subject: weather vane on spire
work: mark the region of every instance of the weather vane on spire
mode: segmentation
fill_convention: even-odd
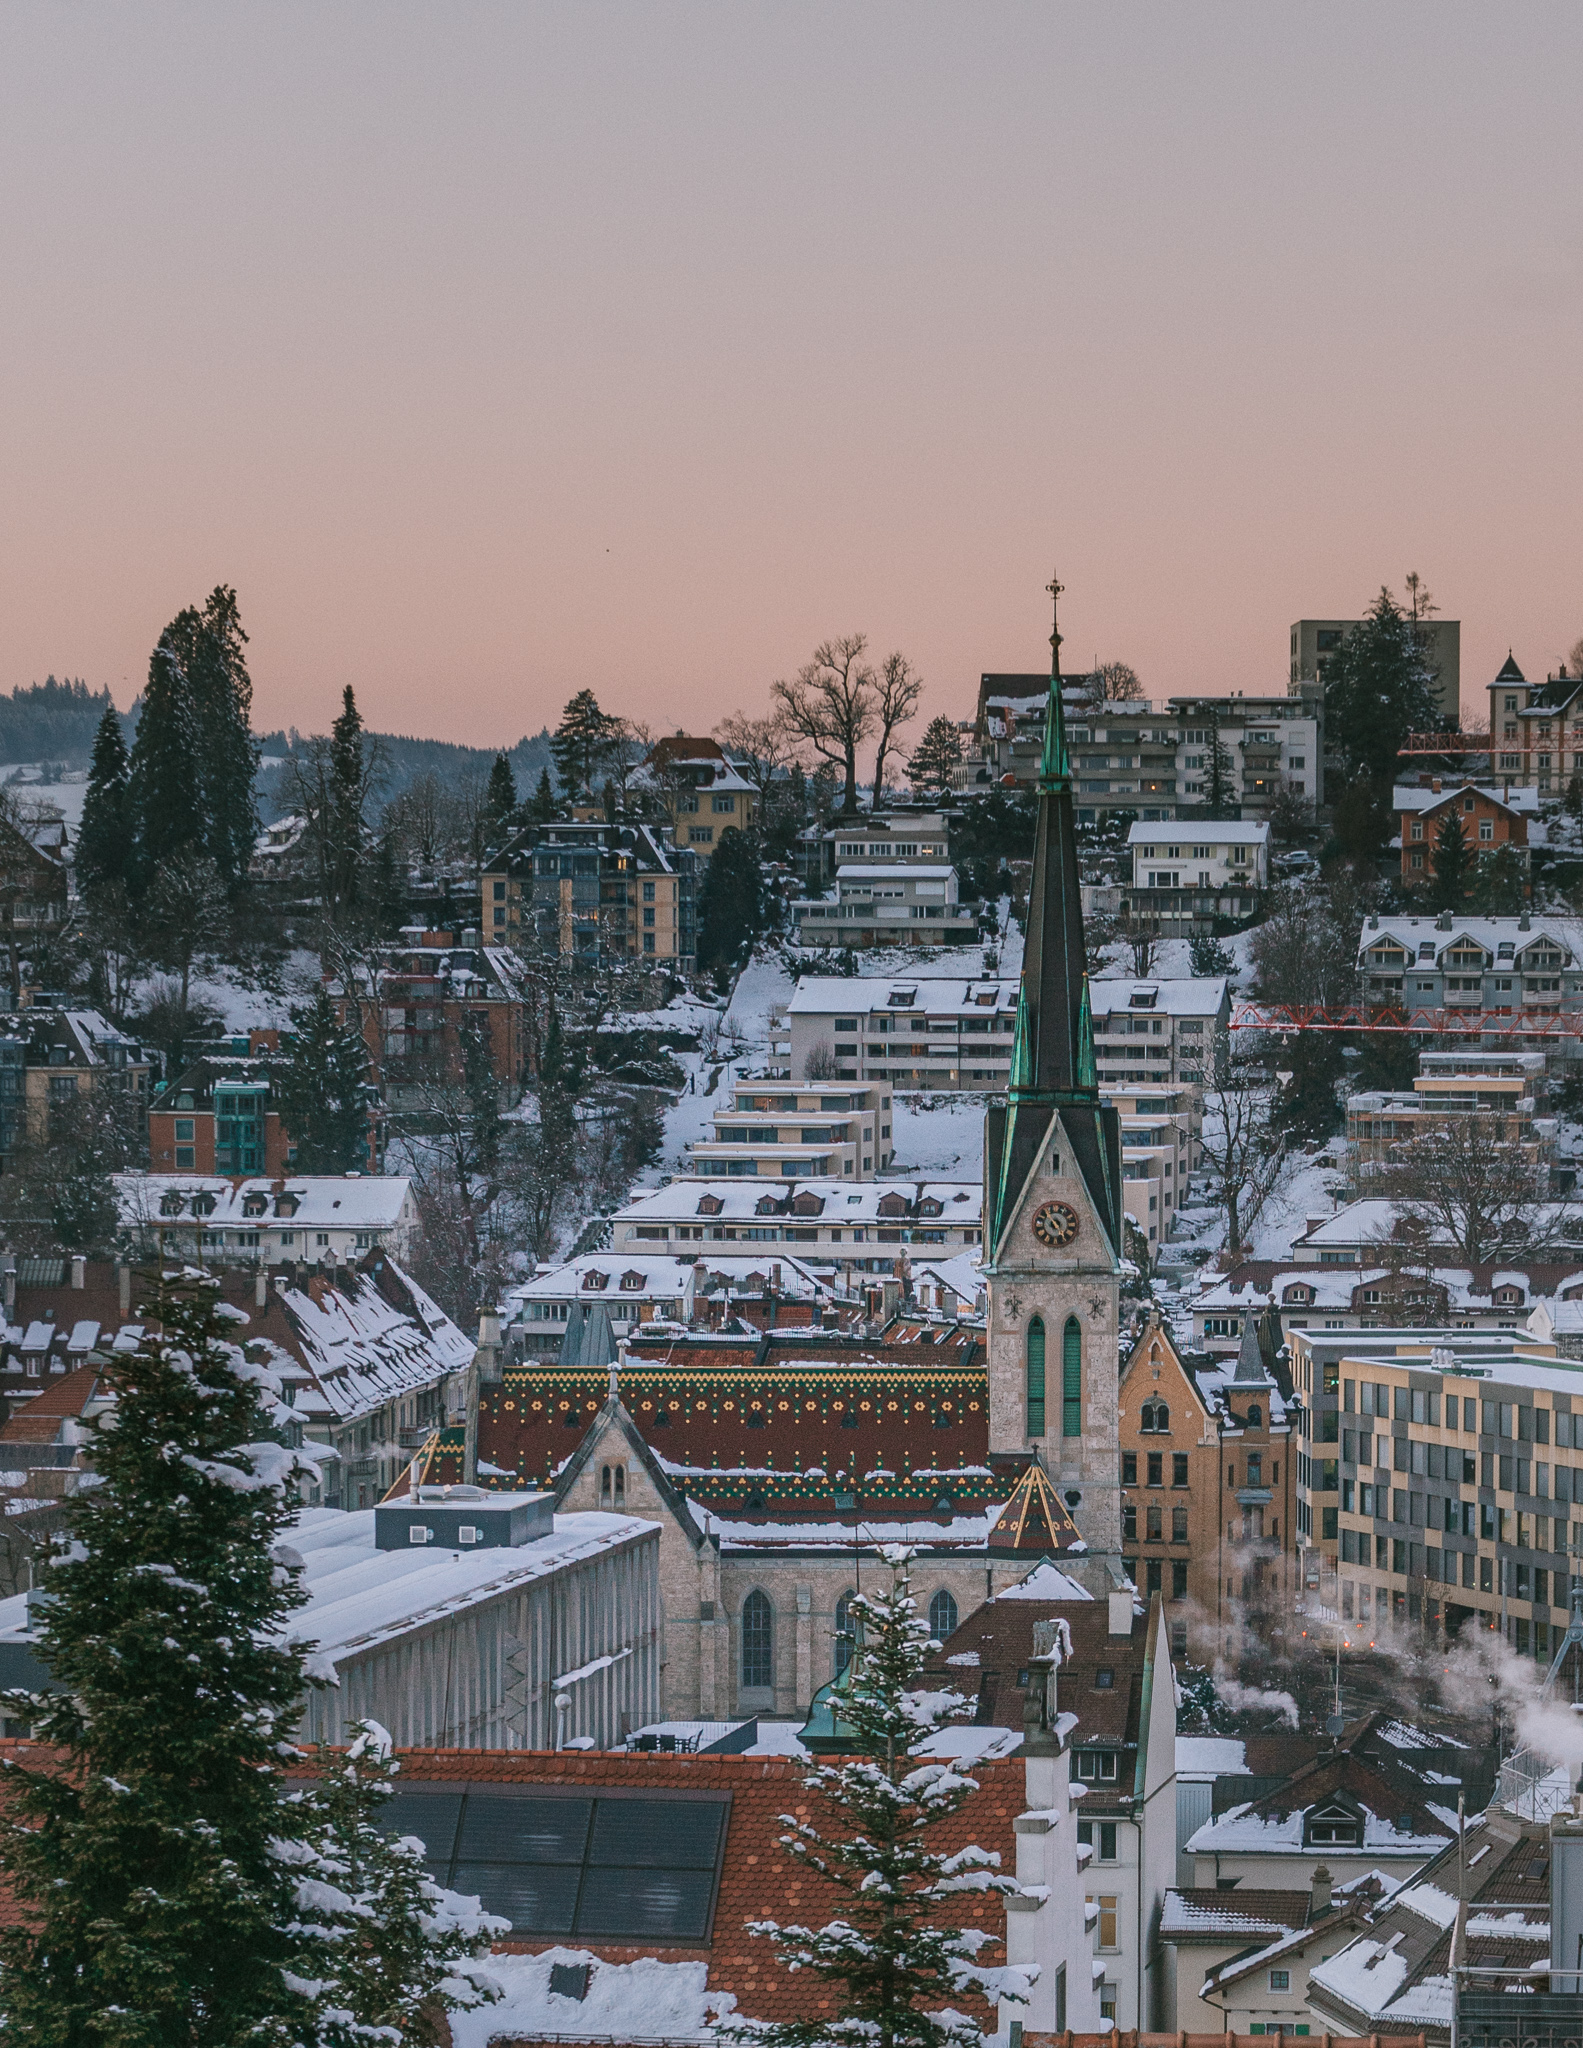
[[[1051,584],[1045,586],[1052,599],[1052,633],[1050,641],[1052,652],[1052,676],[1059,676],[1059,647],[1062,639],[1058,627],[1058,600],[1065,587],[1059,583],[1057,575],[1053,572]]]

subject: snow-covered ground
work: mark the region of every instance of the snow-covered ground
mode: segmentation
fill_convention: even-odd
[[[39,763],[6,763],[0,765],[0,786],[10,785],[18,796],[49,804],[62,813],[74,841],[79,828],[86,794],[87,775],[85,770],[68,771],[65,780],[45,782],[40,779]]]

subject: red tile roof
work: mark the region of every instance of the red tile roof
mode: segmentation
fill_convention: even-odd
[[[802,1973],[792,1976],[778,1964],[769,1942],[748,1935],[748,1922],[766,1919],[817,1924],[839,1911],[841,1894],[777,1845],[788,1813],[835,1832],[842,1823],[801,1781],[806,1765],[796,1759],[774,1758],[456,1751],[403,1751],[403,1783],[464,1780],[631,1789],[662,1788],[731,1793],[731,1807],[712,1940],[706,1947],[664,1947],[666,1961],[706,1960],[709,1990],[733,1992],[743,2013],[765,2019],[823,2018],[839,2011],[839,1992]],[[930,1839],[943,1854],[974,1843],[1000,1856],[1002,1870],[1015,1874],[1014,1817],[1024,1809],[1024,1763],[1019,1757],[973,1765],[971,1774],[980,1788],[959,1813],[932,1832]],[[1004,1909],[996,1899],[971,1898],[945,1917],[1004,1936]],[[612,1963],[658,1952],[655,1945],[607,1945],[578,1937],[577,1945]],[[504,1948],[535,1952],[565,1944],[558,1938],[508,1940]]]

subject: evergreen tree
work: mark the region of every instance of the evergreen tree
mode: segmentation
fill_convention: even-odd
[[[1221,738],[1218,720],[1208,728],[1205,790],[1208,816],[1215,819],[1226,819],[1240,804],[1241,793],[1231,752]]]
[[[517,825],[518,799],[513,773],[507,756],[501,751],[496,756],[488,777],[484,801],[484,840],[487,847],[494,849],[503,845]]]
[[[1434,872],[1430,887],[1429,900],[1437,910],[1454,910],[1462,907],[1467,895],[1473,862],[1464,834],[1460,818],[1454,810],[1444,817],[1437,832],[1434,855]]]
[[[917,1754],[939,1714],[962,1701],[923,1690],[925,1656],[938,1650],[910,1592],[908,1551],[891,1546],[882,1553],[893,1575],[889,1589],[876,1597],[858,1594],[849,1601],[851,1663],[828,1695],[839,1722],[851,1729],[853,1756],[806,1772],[803,1785],[846,1824],[838,1838],[807,1820],[791,1821],[780,1843],[800,1866],[814,1870],[836,1890],[838,1911],[823,1928],[750,1922],[750,1933],[769,1939],[785,1965],[840,1987],[839,2019],[756,2024],[722,2030],[769,2048],[981,2048],[981,2029],[951,2007],[964,1992],[1024,2003],[1031,1972],[1018,1966],[986,1967],[975,1959],[989,1934],[941,1924],[941,1914],[968,1891],[1017,1895],[1018,1882],[994,1869],[999,1859],[974,1845],[946,1855],[928,1842],[929,1831],[959,1810],[978,1786],[955,1762]]]
[[[120,717],[112,706],[106,710],[96,732],[77,843],[75,864],[80,886],[86,898],[97,899],[116,883],[125,883],[132,865],[131,820],[129,813],[129,758]]]
[[[328,991],[321,987],[309,1003],[291,1010],[293,1040],[275,1085],[282,1125],[296,1146],[295,1169],[304,1174],[339,1174],[368,1168],[368,1052],[356,1029],[341,1022]]]
[[[758,857],[748,836],[735,828],[726,828],[716,845],[698,893],[698,962],[703,971],[728,968],[744,958],[755,937],[766,927],[763,881]]]
[[[1214,978],[1229,974],[1236,965],[1234,954],[1210,933],[1193,933],[1189,939],[1190,966],[1194,976]]]
[[[329,866],[335,903],[350,907],[358,902],[365,849],[365,805],[368,789],[363,724],[350,684],[343,691],[343,708],[332,726],[329,760],[326,833]]]
[[[259,750],[250,726],[252,689],[245,658],[246,635],[240,624],[235,590],[218,585],[201,609],[188,607],[166,628],[165,640],[174,649],[186,675],[199,731],[203,845],[231,892],[245,878],[259,827],[254,792]]]
[[[1334,804],[1332,827],[1337,850],[1351,859],[1371,859],[1383,849],[1390,835],[1392,815],[1388,793],[1361,774],[1350,782]]]
[[[279,1390],[268,1374],[245,1363],[208,1283],[161,1292],[138,1350],[113,1356],[102,1370],[118,1397],[111,1426],[97,1430],[94,1486],[64,1504],[70,1546],[50,1563],[39,1653],[62,1690],[12,1702],[65,1765],[49,1773],[11,1765],[7,1825],[0,1832],[0,1866],[23,1917],[0,1933],[0,1982],[8,2042],[26,2048],[63,2048],[83,2042],[279,2047],[306,2038],[310,2002],[298,1986],[314,1975],[300,1935],[295,1860],[307,1860],[279,1767],[304,1686],[304,1655],[283,1633],[305,1595],[274,1549],[294,1509],[286,1488],[296,1457],[266,1438]]]
[[[410,1837],[393,1837],[380,1822],[399,1770],[385,1729],[363,1722],[342,1755],[320,1747],[313,1816],[318,1827],[316,1875],[347,1903],[330,1907],[325,1916],[329,1934],[320,2004],[335,2014],[325,2033],[326,2048],[353,2048],[372,2041],[426,2048],[449,2038],[442,2015],[494,2001],[501,1987],[477,1959],[487,1952],[491,1935],[509,1933],[510,1923],[481,1913],[477,1899],[462,1897],[438,1885],[424,1870],[422,1844]]]
[[[183,1014],[188,1010],[192,968],[200,955],[220,951],[230,934],[231,922],[224,881],[214,860],[192,844],[161,863],[152,876],[144,899],[139,928],[140,939],[155,960],[180,976],[179,997]]]
[[[961,740],[954,721],[943,715],[932,720],[923,733],[908,763],[908,776],[916,794],[921,798],[945,799],[954,791],[954,775],[962,757]]]
[[[621,721],[602,712],[593,691],[585,689],[567,703],[560,723],[551,740],[551,750],[562,789],[569,801],[581,795],[592,797],[595,779],[621,742]]]
[[[1402,611],[1388,589],[1382,588],[1378,598],[1325,667],[1324,696],[1327,739],[1333,738],[1343,754],[1349,775],[1364,776],[1380,788],[1388,788],[1396,773],[1398,752],[1409,732],[1435,730],[1442,722],[1423,627]]]
[[[1471,900],[1478,910],[1489,915],[1509,915],[1518,913],[1523,909],[1527,893],[1527,879],[1520,851],[1507,842],[1491,853],[1477,855],[1471,890]]]
[[[1273,1104],[1271,1122],[1276,1131],[1294,1138],[1319,1142],[1335,1134],[1343,1120],[1336,1090],[1344,1072],[1340,1033],[1300,1031],[1281,1049],[1278,1063],[1291,1073],[1291,1080],[1282,1084]]]
[[[152,654],[141,714],[130,757],[128,805],[137,839],[135,878],[139,889],[146,888],[166,862],[203,841],[199,726],[185,672],[174,648],[164,637]]]
[[[541,768],[540,777],[530,804],[531,821],[537,824],[548,823],[557,816],[557,803],[548,768]]]

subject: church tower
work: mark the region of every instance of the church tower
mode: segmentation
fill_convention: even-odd
[[[1058,623],[1051,637],[1052,665],[1038,793],[1039,806],[1025,949],[1007,1101],[987,1109],[985,1130],[984,1261],[989,1296],[988,1357],[991,1451],[1036,1451],[1092,1551],[1120,1550],[1118,1406],[1119,1276],[1124,1244],[1118,1114],[1099,1100],[1086,973],[1070,763],[1062,708]]]

